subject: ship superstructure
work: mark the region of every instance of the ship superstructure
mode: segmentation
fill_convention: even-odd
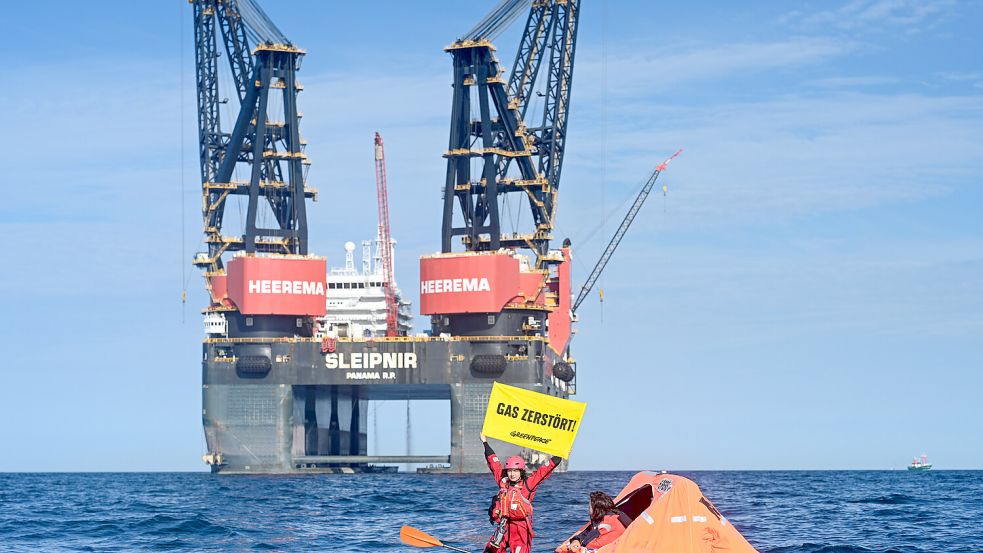
[[[382,241],[378,238],[373,241],[362,241],[361,269],[357,268],[354,256],[356,244],[348,241],[345,245],[345,266],[331,269],[327,276],[327,291],[326,314],[318,319],[317,336],[333,338],[370,337],[385,337],[387,333],[387,311],[384,274],[381,264],[382,252]],[[405,337],[411,332],[413,319],[411,303],[403,298],[400,290],[396,286],[394,293],[398,311],[398,334]],[[391,240],[390,250],[394,250],[395,242]],[[376,251],[373,256],[373,243]]]

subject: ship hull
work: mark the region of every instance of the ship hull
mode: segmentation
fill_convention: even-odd
[[[553,368],[563,365],[561,358],[543,338],[482,336],[466,338],[394,338],[319,340],[311,338],[209,338],[203,345],[202,390],[202,417],[209,453],[206,457],[213,472],[229,474],[339,472],[375,471],[380,463],[412,462],[438,465],[431,472],[473,473],[487,471],[479,435],[493,381],[497,381],[565,398],[574,393],[575,379],[567,383],[553,375]],[[449,428],[432,428],[434,432],[450,431],[449,452],[409,457],[368,456],[367,404],[369,400],[444,400],[450,403]]]

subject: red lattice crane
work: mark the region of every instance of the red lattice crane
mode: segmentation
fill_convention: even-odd
[[[379,223],[380,254],[383,271],[383,283],[386,305],[387,326],[386,335],[390,337],[398,336],[398,306],[395,296],[395,288],[392,257],[392,245],[389,218],[387,183],[383,140],[380,134],[376,131],[374,140],[375,150],[375,166],[378,201]]]

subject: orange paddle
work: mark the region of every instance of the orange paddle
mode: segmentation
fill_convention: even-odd
[[[454,547],[444,544],[438,539],[426,533],[407,525],[403,525],[400,530],[400,539],[403,543],[414,547],[427,548],[437,546],[464,553],[470,553],[465,550]]]

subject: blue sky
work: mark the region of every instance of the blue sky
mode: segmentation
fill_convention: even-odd
[[[622,204],[657,162],[679,147],[687,149],[663,176],[670,192],[648,203],[604,275],[605,303],[586,302],[573,347],[580,366],[578,399],[590,404],[572,459],[574,469],[896,468],[924,451],[942,468],[983,468],[983,219],[983,69],[980,1],[851,0],[836,2],[677,3],[584,1],[557,235],[575,238],[575,275],[583,280],[620,218],[620,211],[590,240],[592,224]],[[43,18],[24,4],[5,8],[9,19],[38,22],[8,29],[8,63],[0,93],[7,131],[0,138],[6,171],[0,225],[10,244],[0,281],[6,351],[0,372],[0,470],[201,470],[200,383],[202,280],[188,262],[201,245],[191,15],[187,2],[108,2],[92,5],[69,2],[50,4]],[[386,139],[398,280],[415,301],[418,255],[436,251],[450,99],[450,59],[441,48],[479,19],[493,2],[442,2],[354,4],[284,0],[262,2],[284,33],[308,51],[300,77],[306,87],[300,101],[319,200],[309,211],[312,249],[339,265],[344,241],[372,237],[376,223],[371,144],[374,130]],[[431,453],[447,447],[438,429],[447,415],[444,405],[414,406],[414,452]],[[380,406],[383,448],[401,451],[402,405]],[[503,60],[512,60],[517,28],[497,39]]]

